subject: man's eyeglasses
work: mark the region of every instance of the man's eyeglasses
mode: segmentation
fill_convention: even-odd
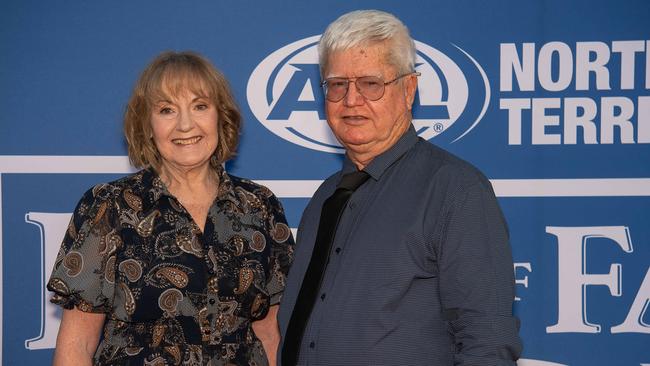
[[[326,99],[331,102],[337,102],[343,99],[348,93],[350,83],[355,83],[357,91],[366,99],[372,101],[376,101],[383,97],[385,90],[385,86],[390,84],[404,77],[414,74],[420,77],[420,72],[410,72],[398,76],[391,80],[384,82],[381,77],[373,76],[366,76],[355,78],[344,78],[334,77],[326,79],[321,83],[321,87],[323,87]]]

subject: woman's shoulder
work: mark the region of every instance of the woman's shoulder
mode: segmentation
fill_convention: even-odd
[[[108,187],[113,187],[113,189],[127,189],[132,188],[136,186],[150,186],[156,183],[153,181],[157,178],[157,174],[150,169],[144,169],[103,184]]]
[[[252,193],[260,198],[267,199],[275,196],[269,188],[264,185],[247,178],[245,178],[226,173],[226,174],[232,185],[233,191],[239,191],[243,190]]]
[[[88,189],[83,195],[81,201],[98,203],[115,200],[118,197],[126,190],[127,190],[136,195],[145,193],[146,190],[150,189],[153,183],[154,175],[149,171],[145,169],[116,179],[112,181],[99,183]]]

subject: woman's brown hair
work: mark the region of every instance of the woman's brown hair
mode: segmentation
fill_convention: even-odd
[[[234,156],[239,137],[241,121],[241,115],[227,81],[222,73],[203,57],[193,52],[173,52],[169,51],[161,54],[154,59],[142,73],[134,88],[126,109],[124,120],[124,132],[128,147],[128,154],[132,165],[138,168],[152,167],[160,173],[161,157],[152,138],[152,130],[150,122],[152,107],[158,100],[166,100],[188,91],[198,96],[209,98],[214,104],[218,112],[217,130],[218,136],[217,147],[211,159],[213,167],[226,161]]]

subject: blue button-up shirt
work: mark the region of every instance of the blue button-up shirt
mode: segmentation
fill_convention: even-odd
[[[329,262],[323,278],[321,288],[302,340],[299,365],[514,365],[521,351],[517,319],[512,316],[512,303],[514,296],[513,266],[506,225],[489,181],[474,167],[418,137],[412,126],[390,149],[375,158],[364,170],[372,176],[351,197],[342,215],[334,240]],[[280,332],[284,335],[314,247],[323,201],[333,193],[342,176],[357,169],[347,158],[342,170],[326,180],[317,191],[305,210],[298,232],[298,242],[279,314]]]

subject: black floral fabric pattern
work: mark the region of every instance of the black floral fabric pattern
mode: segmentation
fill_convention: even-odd
[[[68,309],[75,307],[86,312],[106,313],[103,338],[93,358],[96,365],[267,365],[264,349],[251,328],[251,321],[264,318],[270,306],[279,303],[293,256],[294,240],[287,224],[282,206],[270,190],[248,180],[231,176],[219,167],[220,182],[217,197],[210,208],[203,233],[176,198],[169,193],[162,181],[153,170],[148,169],[107,184],[99,184],[85,193],[76,208],[59,252],[47,288],[55,293],[51,301]]]

